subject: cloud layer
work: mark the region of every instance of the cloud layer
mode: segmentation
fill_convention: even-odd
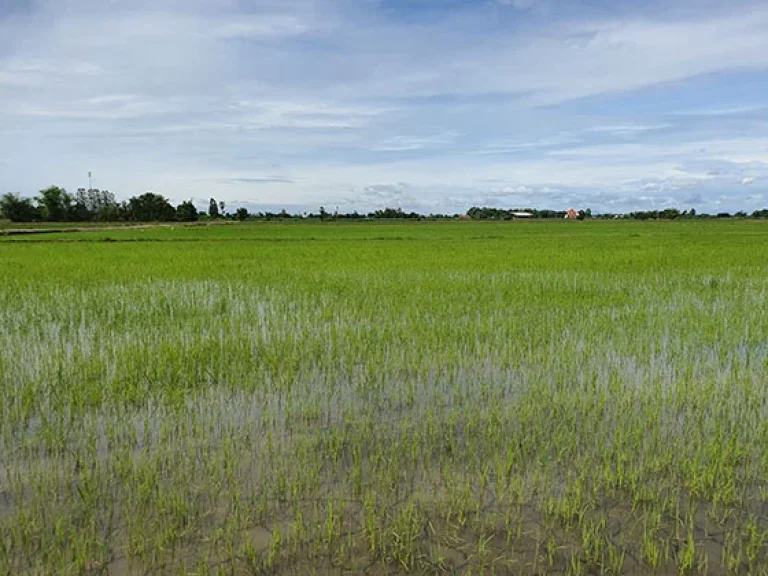
[[[673,205],[708,210],[756,209],[768,203],[768,7],[758,2],[736,2],[725,12],[720,4],[682,0],[660,3],[614,2],[610,9],[556,0],[365,0],[140,1],[117,3],[88,0],[11,0],[0,5],[0,189],[30,193],[53,182],[77,189],[92,169],[98,185],[125,197],[151,188],[177,201],[192,198],[204,203],[210,196],[254,206],[336,207],[365,210],[396,204],[405,209],[461,211],[474,204],[548,207],[589,206],[596,210],[626,210]]]

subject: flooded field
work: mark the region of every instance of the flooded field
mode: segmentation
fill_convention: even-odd
[[[759,574],[768,572],[768,226],[762,222],[619,223],[615,222],[266,225],[102,231],[0,239],[0,574],[647,574]]]

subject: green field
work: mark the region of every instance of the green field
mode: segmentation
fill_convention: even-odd
[[[588,222],[260,224],[134,229],[0,237],[0,574],[574,574],[768,573],[768,223],[756,221]]]

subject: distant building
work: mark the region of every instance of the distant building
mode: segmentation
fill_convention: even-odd
[[[515,218],[532,218],[533,214],[529,212],[512,212],[512,216]]]
[[[565,217],[563,218],[568,219],[578,219],[579,215],[577,211],[573,208],[569,208],[566,213]]]

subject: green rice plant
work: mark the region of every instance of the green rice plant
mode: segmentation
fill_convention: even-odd
[[[619,573],[645,569],[659,573],[762,573],[767,567],[763,503],[766,499],[768,425],[763,400],[768,392],[768,320],[765,316],[767,234],[756,222],[586,223],[513,223],[240,226],[110,231],[113,242],[100,242],[101,232],[0,240],[0,503],[0,573],[114,572],[139,573],[441,573]]]

